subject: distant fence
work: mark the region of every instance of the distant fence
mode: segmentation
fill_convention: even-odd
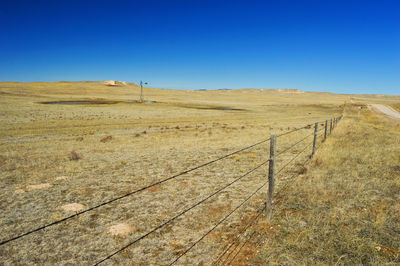
[[[263,212],[267,211],[267,217],[270,218],[272,214],[273,201],[274,195],[276,177],[286,168],[294,162],[300,155],[305,153],[312,146],[311,152],[304,164],[313,157],[316,151],[319,132],[323,132],[321,136],[325,140],[331,133],[343,116],[344,115],[324,121],[314,123],[314,131],[303,138],[293,143],[288,147],[277,153],[277,139],[303,129],[311,129],[313,124],[309,124],[299,128],[277,135],[273,134],[269,138],[225,155],[177,174],[161,180],[99,204],[56,221],[39,227],[35,229],[5,240],[1,240],[0,245],[1,246],[47,228],[64,222],[73,218],[94,210],[127,197],[132,196],[138,193],[204,167],[264,143],[270,142],[270,152],[269,159],[264,161],[234,180],[214,192],[206,197],[155,227],[151,230],[130,242],[124,246],[98,261],[93,265],[98,265],[106,261],[167,225],[194,208],[202,204],[206,201],[263,166],[268,165],[268,180],[262,184],[243,201],[221,219],[203,235],[189,246],[188,248],[173,260],[169,265],[175,264],[180,258],[184,256],[201,241],[247,202],[264,187],[268,184],[268,196],[263,207],[247,222],[243,228],[224,248],[213,264],[231,264],[243,248],[254,235],[254,231],[242,245],[240,245],[239,238],[246,233],[248,229],[255,225]],[[278,170],[276,170],[276,160],[281,155],[307,140],[311,136],[313,136],[313,141],[304,146],[302,150],[289,160]],[[292,179],[298,174],[294,174],[288,180]],[[288,181],[285,187],[287,187]]]

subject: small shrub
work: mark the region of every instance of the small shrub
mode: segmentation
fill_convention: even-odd
[[[100,142],[104,143],[112,140],[112,136],[110,136],[112,135],[108,136],[100,140]]]
[[[299,174],[306,174],[308,170],[309,169],[305,166],[302,166],[299,170]]]
[[[316,166],[320,166],[323,162],[321,158],[316,158],[315,163]]]
[[[82,158],[74,151],[73,151],[71,152],[70,152],[69,156],[68,156],[70,160],[78,160]]]

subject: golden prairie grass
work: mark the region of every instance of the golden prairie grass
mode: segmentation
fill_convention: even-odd
[[[258,225],[270,230],[262,230],[242,249],[241,253],[233,263],[244,264],[250,261],[253,264],[283,264],[300,265],[309,264],[328,265],[371,264],[376,265],[400,263],[400,223],[399,214],[400,206],[398,202],[400,194],[400,158],[398,152],[400,148],[400,124],[395,120],[364,110],[359,121],[356,114],[356,106],[349,106],[346,115],[332,135],[320,148],[315,157],[309,164],[307,173],[296,177],[277,200],[273,217],[270,223],[262,223]]]
[[[100,82],[60,83],[0,83],[0,122],[1,210],[2,240],[71,215],[61,207],[75,203],[89,207],[129,192],[268,137],[273,133],[282,133],[306,124],[341,115],[344,103],[350,96],[325,93],[309,93],[295,94],[263,90],[213,91],[176,91],[145,88],[145,98],[158,103],[140,104],[131,101],[139,98],[139,89],[136,85],[109,87]],[[267,143],[174,180],[96,210],[0,247],[1,260],[7,264],[92,264],[128,243],[184,209],[192,205],[268,158],[268,147]],[[183,251],[267,179],[265,166],[254,173],[139,243],[130,247],[110,260],[113,264],[166,264]],[[217,256],[220,249],[255,212],[267,197],[265,188],[245,206],[181,260],[183,264],[207,263]],[[68,100],[103,101],[116,101],[116,104],[58,105],[40,104],[45,101],[64,101]],[[279,150],[313,132],[311,128],[278,139]],[[109,228],[119,224],[126,224],[134,228],[126,237],[110,236]],[[383,103],[395,102],[397,98],[364,96],[363,100]],[[297,147],[281,157],[277,167],[282,165],[301,149]],[[39,186],[50,183],[41,189],[29,190],[30,186]],[[74,151],[80,160],[71,160],[70,155]],[[299,170],[294,167],[288,174]],[[321,157],[323,167],[327,162]],[[333,153],[328,148],[325,153]]]

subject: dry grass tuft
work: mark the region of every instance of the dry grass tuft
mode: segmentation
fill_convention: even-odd
[[[113,138],[111,135],[109,136],[107,136],[101,139],[100,142],[104,143],[107,142],[111,141]]]
[[[29,185],[25,188],[29,191],[43,189],[50,188],[51,186],[51,184],[49,183],[41,183],[43,184]]]
[[[73,151],[69,153],[68,157],[70,160],[74,160],[76,161],[80,159],[81,159],[80,155],[79,155],[74,151]]]
[[[321,158],[316,158],[314,161],[314,165],[317,167],[322,165],[323,161]]]
[[[301,166],[298,171],[299,174],[302,175],[307,173],[308,169],[308,167],[306,166]]]
[[[58,181],[63,181],[69,179],[69,177],[67,176],[59,176],[54,179]]]

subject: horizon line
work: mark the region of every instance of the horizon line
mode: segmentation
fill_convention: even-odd
[[[156,87],[142,86],[145,88],[161,89],[170,90],[177,90],[200,91],[212,91],[235,90],[293,90],[302,92],[307,93],[328,93],[340,95],[364,95],[387,96],[400,96],[400,94],[389,94],[367,93],[339,93],[328,91],[320,91],[306,90],[291,88],[243,88],[245,87],[239,88],[221,88],[217,89],[195,88],[180,88],[160,87]],[[0,83],[59,83],[63,82],[67,83],[90,82],[102,82],[111,80],[121,82],[126,82],[130,84],[134,84],[139,87],[138,83],[129,81],[124,81],[109,79],[104,80],[80,80],[68,81],[68,80],[50,81],[0,81]]]

